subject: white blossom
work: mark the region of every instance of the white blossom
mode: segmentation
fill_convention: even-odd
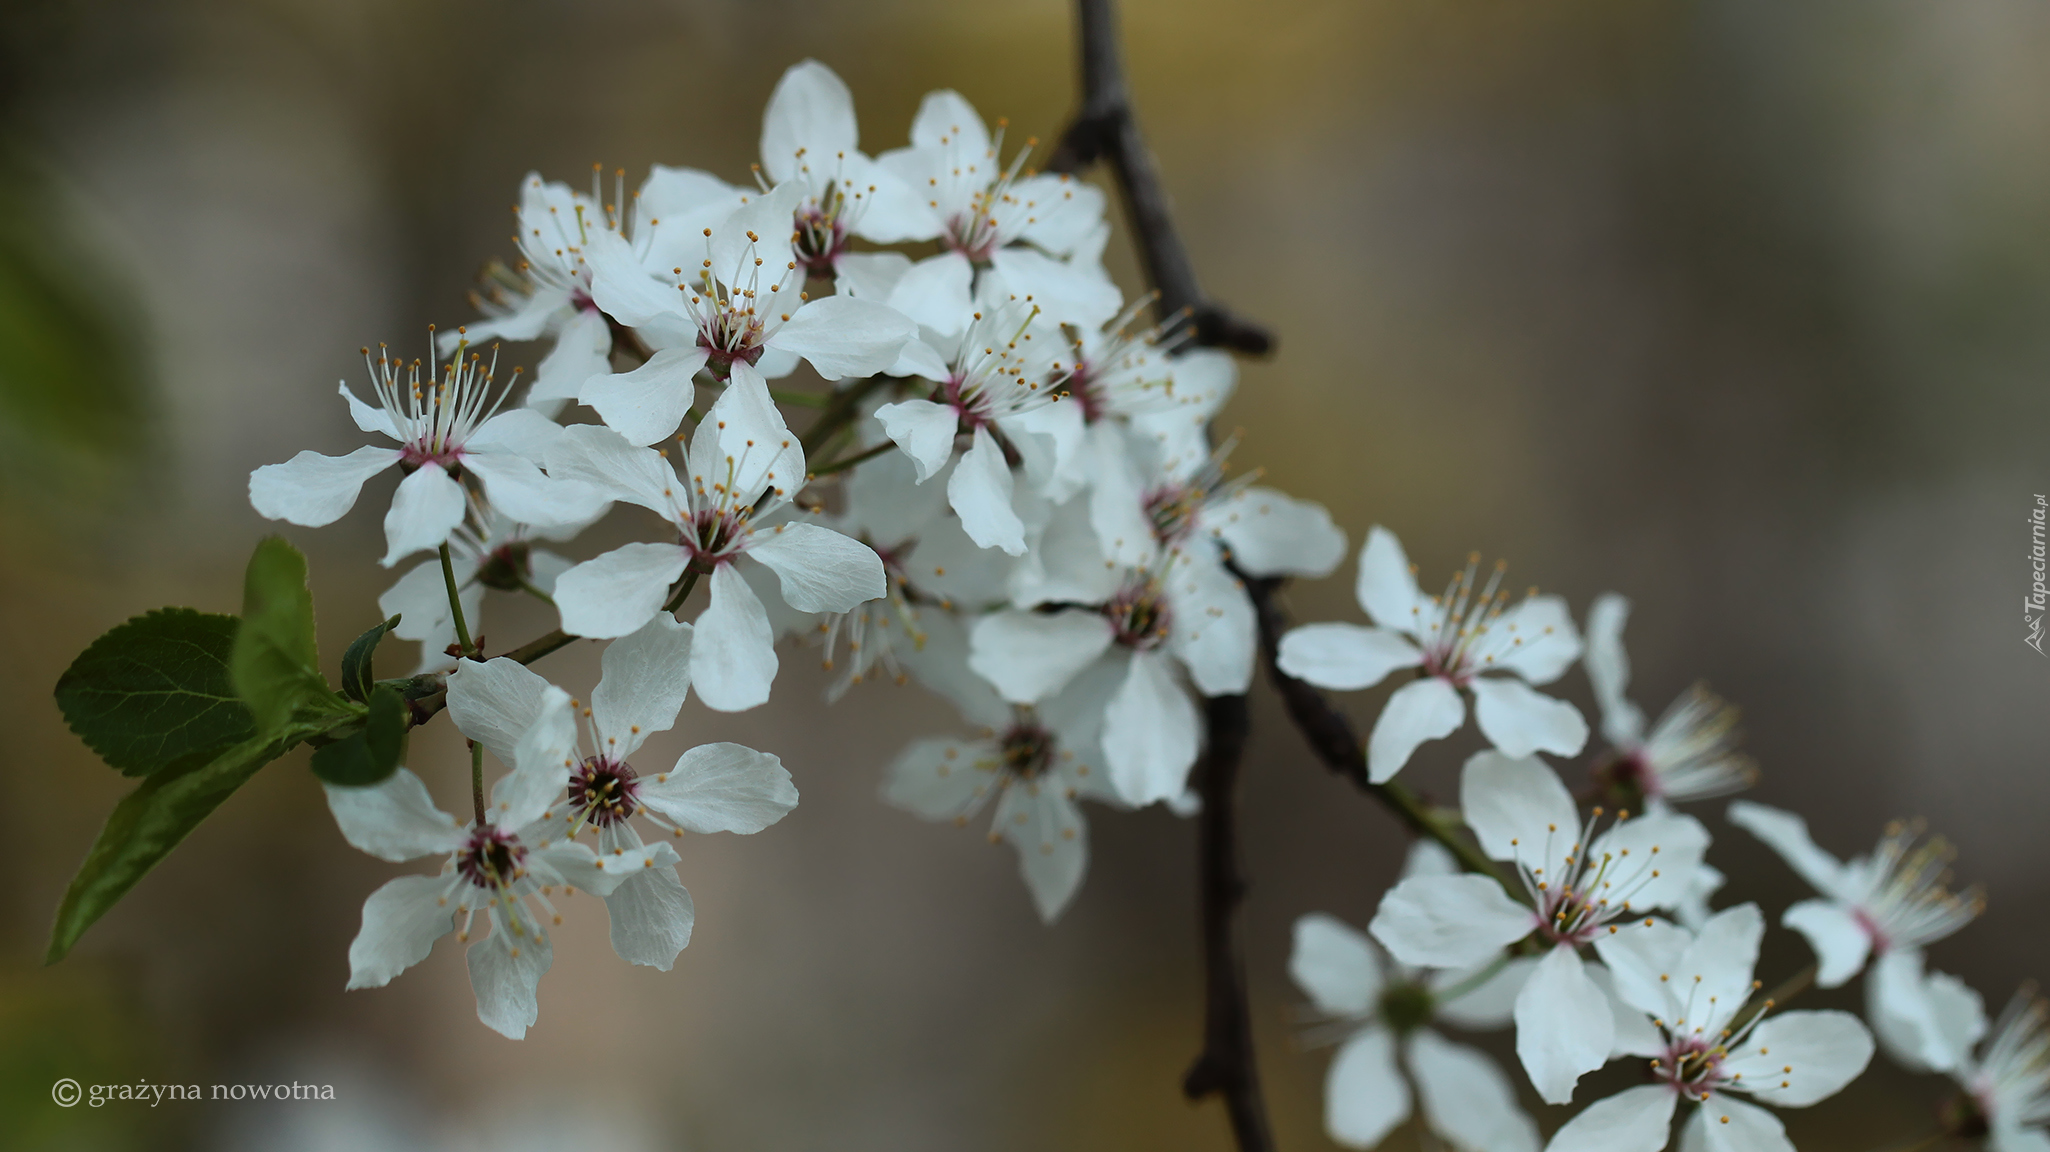
[[[1617,1035],[1607,993],[1580,955],[1580,948],[1606,940],[1618,923],[1676,903],[1686,894],[1709,841],[1705,829],[1691,817],[1664,812],[1619,820],[1600,831],[1601,808],[1583,823],[1571,795],[1548,765],[1484,751],[1466,761],[1461,782],[1461,813],[1488,857],[1512,864],[1524,898],[1515,900],[1493,879],[1482,875],[1424,876],[1404,880],[1385,896],[1369,931],[1404,964],[1469,968],[1533,933],[1548,947],[1516,1000],[1517,1053],[1539,1095],[1550,1103],[1566,1103],[1579,1077],[1607,1062]]]
[[[1356,597],[1376,627],[1334,623],[1299,626],[1281,639],[1278,664],[1284,672],[1324,688],[1349,691],[1372,687],[1397,670],[1417,667],[1423,674],[1393,692],[1369,736],[1369,777],[1376,784],[1394,777],[1421,743],[1449,736],[1465,723],[1464,693],[1474,697],[1476,718],[1483,735],[1506,756],[1520,757],[1541,751],[1559,755],[1578,755],[1589,731],[1576,707],[1533,690],[1558,678],[1581,654],[1581,642],[1562,599],[1532,593],[1516,604],[1501,586],[1505,567],[1499,563],[1484,585],[1477,578],[1478,553],[1441,596],[1425,597],[1396,536],[1376,525],[1360,555]]]
[[[483,643],[483,605],[485,590],[522,591],[546,598],[552,593],[556,579],[574,563],[551,550],[535,546],[537,540],[564,541],[577,535],[585,524],[542,530],[514,522],[473,496],[469,519],[450,534],[451,569],[467,627],[477,643]],[[455,667],[453,648],[458,637],[447,594],[445,574],[437,557],[415,566],[377,599],[380,613],[401,618],[392,634],[421,643],[421,657],[414,674],[445,671]]]
[[[1626,696],[1631,670],[1621,636],[1631,603],[1615,592],[1599,596],[1589,612],[1584,664],[1601,712],[1603,733],[1612,751],[1596,769],[1598,778],[1613,791],[1639,795],[1649,804],[1676,803],[1715,797],[1744,789],[1757,782],[1757,768],[1751,758],[1739,752],[1738,710],[1698,683],[1676,699],[1646,734],[1644,713]]]
[[[381,346],[375,361],[363,350],[381,406],[366,406],[343,384],[339,388],[359,429],[396,440],[398,448],[365,446],[342,458],[302,451],[290,461],[256,468],[249,480],[250,503],[265,517],[314,528],[340,520],[354,505],[365,481],[396,464],[404,474],[384,521],[388,550],[381,563],[388,567],[416,551],[438,548],[463,521],[470,503],[461,479],[474,476],[491,505],[516,521],[543,527],[586,523],[602,511],[606,499],[590,486],[544,476],[538,465],[562,430],[543,416],[527,410],[498,411],[508,390],[493,388],[492,366],[460,344],[438,380],[416,360],[404,366]]]
[[[773,519],[805,477],[805,458],[752,366],[737,362],[729,386],[692,435],[683,477],[655,450],[634,446],[606,428],[580,425],[567,430],[550,467],[581,478],[620,500],[658,512],[675,528],[676,543],[635,542],[575,566],[558,579],[555,595],[565,632],[601,638],[629,634],[663,611],[672,584],[690,570],[709,575],[709,602],[697,620],[690,676],[708,707],[735,712],[766,701],[778,667],[770,621],[759,598],[734,567],[743,556],[776,572],[784,601],[799,612],[843,612],[887,594],[882,564],[873,550],[827,527],[795,520]]]

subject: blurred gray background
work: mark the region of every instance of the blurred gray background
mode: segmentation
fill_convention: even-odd
[[[399,872],[344,846],[299,755],[262,773],[54,969],[38,965],[60,891],[124,784],[65,730],[49,698],[57,674],[101,630],[165,602],[233,612],[247,550],[269,530],[243,499],[251,467],[359,442],[333,386],[360,379],[359,344],[420,344],[426,323],[461,323],[475,270],[512,253],[508,208],[526,171],[582,182],[592,165],[685,164],[745,179],[767,94],[786,65],[816,55],[853,86],[869,152],[900,145],[926,88],[956,86],[991,119],[1051,139],[1074,104],[1068,5],[1021,2],[17,0],[0,19],[0,541],[0,769],[14,875],[0,892],[0,1142],[47,1149],[827,1149],[1226,1148],[1221,1109],[1184,1104],[1177,1082],[1198,1041],[1192,826],[1160,811],[1091,814],[1092,871],[1063,923],[1040,927],[1007,850],[881,806],[879,773],[905,739],[956,723],[918,690],[865,685],[822,715],[814,658],[789,650],[774,704],[736,717],[691,708],[651,755],[736,738],[782,754],[804,795],[796,814],[760,836],[691,839],[682,852],[698,933],[673,973],[627,968],[610,954],[602,911],[573,899],[531,1038],[511,1043],[479,1026],[453,941],[384,991],[342,992],[363,896]],[[1212,292],[1277,330],[1279,355],[1248,367],[1224,422],[1245,428],[1236,462],[1330,508],[1357,544],[1377,521],[1398,531],[1429,584],[1477,549],[1576,605],[1612,588],[1632,595],[1636,696],[1654,712],[1698,677],[1743,705],[1764,801],[1800,809],[1838,854],[1867,850],[1888,818],[1920,815],[1959,845],[1958,874],[1990,887],[1986,917],[1931,954],[1999,1001],[2043,966],[2048,661],[2021,644],[2029,505],[2050,483],[2043,433],[2050,354],[2050,8],[2016,2],[1382,3],[1126,0],[1130,78],[1196,262]],[[1264,695],[1243,798],[1252,895],[1244,923],[1263,1069],[1282,1146],[1318,1149],[1324,1053],[1301,1051],[1284,966],[1292,920],[1325,909],[1363,926],[1405,847],[1395,823],[1312,761]],[[288,532],[310,555],[329,657],[377,617],[378,483],[338,527]],[[1804,1149],[1868,1149],[1926,1131],[1942,1085],[1882,1071],[1792,1126]],[[314,1081],[338,1086],[334,1105],[53,1108],[55,1077],[94,1082]],[[1806,892],[1721,817],[1706,806],[1733,898],[1780,909]],[[443,796],[459,796],[464,767],[445,724],[415,742],[414,765]],[[1298,619],[1355,619],[1350,567],[1289,595]],[[1447,802],[1472,737],[1428,747],[1404,776]],[[549,625],[541,615],[495,603],[488,633],[503,646]],[[596,677],[595,653],[572,648],[544,668],[574,692]],[[1770,982],[1808,959],[1797,937],[1775,933],[1761,976]],[[582,556],[643,527],[629,508],[580,544]],[[1346,702],[1365,727],[1380,702],[1374,692]],[[1592,709],[1577,669],[1561,690]]]

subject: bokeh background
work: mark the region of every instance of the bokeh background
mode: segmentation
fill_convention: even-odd
[[[851,83],[870,152],[901,144],[922,91],[951,85],[1019,135],[1054,136],[1074,104],[1070,10],[1061,0],[962,5],[938,0],[14,0],[0,19],[0,733],[8,882],[0,888],[0,1143],[40,1149],[966,1149],[1225,1148],[1221,1109],[1185,1105],[1176,1087],[1198,1038],[1192,826],[1161,811],[1094,815],[1091,875],[1061,924],[1039,925],[1005,850],[881,806],[879,773],[904,740],[956,722],[916,689],[869,685],[822,712],[815,660],[790,651],[774,704],[736,717],[690,709],[654,753],[730,738],[780,752],[804,793],[797,813],[764,834],[686,843],[698,935],[671,974],[628,968],[610,955],[602,910],[573,899],[531,1038],[510,1043],[476,1023],[459,950],[448,944],[384,991],[342,992],[361,898],[398,871],[344,845],[299,754],[262,773],[54,969],[38,963],[61,888],[124,784],[63,729],[49,689],[73,655],[112,623],[166,602],[235,611],[242,561],[267,526],[243,499],[251,467],[358,442],[333,386],[361,373],[356,347],[462,321],[475,270],[512,252],[507,208],[527,170],[579,181],[592,165],[688,164],[744,179],[766,97],[785,66],[816,55]],[[1247,367],[1226,421],[1245,430],[1237,461],[1329,506],[1357,543],[1374,522],[1397,529],[1428,577],[1480,550],[1583,609],[1602,590],[1630,593],[1637,696],[1654,711],[1698,677],[1743,704],[1764,800],[1805,811],[1827,848],[1862,852],[1891,817],[1925,816],[1991,894],[1985,918],[1932,953],[1998,1002],[2044,967],[2049,662],[2021,644],[2028,506],[2050,483],[2043,436],[2050,354],[2050,10],[2027,0],[1377,3],[1126,0],[1133,87],[1196,262],[1212,291],[1278,331],[1279,354]],[[1324,1052],[1303,1051],[1284,965],[1293,919],[1320,908],[1364,925],[1405,848],[1394,822],[1314,763],[1263,696],[1243,802],[1252,896],[1244,923],[1263,1073],[1282,1146],[1318,1149]],[[327,654],[372,622],[383,585],[378,485],[340,526],[288,532],[311,556]],[[1878,1069],[1843,1099],[1789,1119],[1802,1148],[1876,1149],[1927,1132],[1943,1085]],[[94,1082],[308,1081],[336,1085],[334,1104],[54,1108],[55,1077]],[[1731,898],[1785,907],[1799,883],[1708,805]],[[445,724],[416,741],[415,768],[453,799],[465,770]],[[1350,567],[1289,595],[1298,619],[1351,618]],[[1470,740],[1429,747],[1406,777],[1448,801]],[[1770,981],[1808,959],[1797,937],[1775,933],[1761,975]],[[488,632],[510,644],[548,621],[498,604]],[[545,666],[564,685],[588,685],[596,654],[573,648]],[[583,545],[633,531],[630,510]],[[1577,669],[1562,688],[1592,708]],[[1369,723],[1377,693],[1347,701]]]

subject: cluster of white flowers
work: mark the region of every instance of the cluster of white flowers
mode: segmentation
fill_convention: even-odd
[[[264,516],[317,527],[343,517],[370,476],[395,464],[403,474],[385,519],[386,567],[433,550],[382,598],[465,737],[509,770],[467,823],[436,808],[420,778],[403,768],[372,787],[328,786],[331,809],[350,843],[387,861],[442,856],[441,874],[394,879],[370,897],[350,956],[352,988],[384,985],[452,930],[465,940],[481,1020],[516,1039],[534,1022],[558,900],[579,889],[604,899],[621,958],[667,970],[690,939],[694,915],[671,841],[685,832],[758,832],[795,807],[798,792],[777,757],[727,743],[695,746],[660,773],[634,758],[677,720],[688,690],[717,711],[752,709],[771,699],[783,640],[818,644],[837,697],[865,678],[913,679],[957,705],[969,730],[912,741],[887,769],[882,798],[923,818],[964,823],[993,807],[990,841],[1011,843],[1036,911],[1051,923],[1073,899],[1088,865],[1081,802],[1199,810],[1189,779],[1205,740],[1198,699],[1246,693],[1261,649],[1249,578],[1326,577],[1343,562],[1347,540],[1322,508],[1229,474],[1208,425],[1236,384],[1229,357],[1193,347],[1175,321],[1144,328],[1100,263],[1109,229],[1098,188],[1035,171],[955,92],[927,95],[902,149],[863,154],[850,95],[829,68],[807,61],[787,71],[768,105],[752,188],[697,170],[656,167],[633,196],[527,178],[517,212],[521,265],[492,270],[481,321],[441,336],[427,363],[368,353],[376,404],[341,389],[357,426],[397,441],[332,459],[309,452],[251,475],[250,500]],[[1629,697],[1621,596],[1591,606],[1585,641],[1562,597],[1513,594],[1473,556],[1439,596],[1424,593],[1395,534],[1375,526],[1358,556],[1357,598],[1373,625],[1311,624],[1278,639],[1278,670],[1322,688],[1357,691],[1414,670],[1386,699],[1365,750],[1367,780],[1381,785],[1472,716],[1490,748],[1465,762],[1457,826],[1439,830],[1470,864],[1425,841],[1363,935],[1322,914],[1298,922],[1291,972],[1316,1006],[1312,1036],[1342,1043],[1327,1085],[1328,1129],[1342,1144],[1371,1148],[1412,1115],[1463,1151],[1537,1149],[1540,1130],[1493,1059],[1430,1028],[1515,1028],[1515,1052],[1538,1098],[1563,1106],[1586,1074],[1622,1057],[1646,1058],[1650,1082],[1588,1105],[1551,1138],[1557,1152],[1646,1152],[1666,1146],[1681,1103],[1687,1149],[1789,1149],[1774,1108],[1813,1105],[1861,1073],[1878,1042],[1910,1067],[1956,1076],[1996,1150],[2050,1149],[2042,1011],[2019,1006],[1975,1057],[1986,1023],[1977,996],[1923,964],[1920,948],[1972,920],[1978,899],[1942,888],[1943,848],[1896,828],[1872,856],[1844,865],[1814,847],[1798,817],[1739,801],[1728,818],[1776,849],[1820,893],[1783,916],[1815,948],[1817,985],[1841,986],[1869,965],[1867,1024],[1841,1011],[1775,1011],[1752,978],[1766,919],[1754,904],[1714,911],[1709,829],[1676,807],[1751,784],[1728,705],[1696,686],[1651,725]],[[610,641],[588,704],[474,640],[491,590],[540,597],[568,636]],[[1587,810],[1542,756],[1579,757],[1591,730],[1577,706],[1541,690],[1582,663],[1602,713]],[[653,512],[650,537],[579,561],[555,553],[623,502]],[[543,341],[530,386],[495,382],[496,341]],[[772,391],[803,363],[825,388]],[[812,413],[801,436],[786,425],[786,406]]]

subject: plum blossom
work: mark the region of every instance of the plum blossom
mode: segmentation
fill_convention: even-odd
[[[1658,805],[1710,798],[1741,790],[1757,782],[1756,762],[1739,751],[1738,710],[1698,683],[1674,701],[1647,734],[1644,713],[1626,696],[1631,668],[1621,635],[1631,602],[1616,593],[1599,596],[1589,612],[1584,664],[1601,712],[1603,734],[1612,749],[1596,767],[1597,782],[1618,802]]]
[[[2030,985],[2018,990],[1991,1028],[1991,1038],[1975,1053],[1972,1048],[1988,1030],[1979,996],[1946,976],[1950,983],[1943,1007],[1948,1045],[1954,1055],[1949,1072],[1962,1091],[1945,1113],[1947,1131],[1958,1136],[1983,1137],[1986,1152],[2050,1152],[2050,1028],[2045,1027],[2050,1008]]]
[[[1483,735],[1508,757],[1522,757],[1541,751],[1559,755],[1578,755],[1588,736],[1587,724],[1575,706],[1533,690],[1560,677],[1581,653],[1581,642],[1562,599],[1532,592],[1518,604],[1501,587],[1505,566],[1499,564],[1484,585],[1477,578],[1478,553],[1439,597],[1425,597],[1395,534],[1376,525],[1360,555],[1356,596],[1376,627],[1334,623],[1299,626],[1282,637],[1277,665],[1286,673],[1329,690],[1356,690],[1372,687],[1397,670],[1418,667],[1420,675],[1391,694],[1368,739],[1369,778],[1377,784],[1395,776],[1423,742],[1447,737],[1463,725],[1467,711],[1461,692],[1474,697],[1476,718]]]
[[[893,761],[881,793],[886,802],[929,820],[948,820],[963,826],[996,799],[989,839],[993,844],[1009,842],[1018,852],[1021,873],[1043,922],[1054,922],[1076,894],[1087,867],[1087,831],[1077,800],[1087,798],[1115,805],[1122,803],[1104,771],[1099,753],[1100,699],[1115,673],[1107,664],[1076,678],[1065,691],[1036,706],[1011,705],[967,669],[965,637],[952,617],[936,612],[927,622],[927,643],[903,655],[908,668],[928,687],[950,699],[970,723],[982,726],[981,735],[970,739],[925,738],[913,742]]]
[[[601,864],[662,854],[604,895],[611,922],[611,940],[621,959],[667,971],[689,941],[695,918],[692,901],[670,865],[678,858],[666,843],[645,844],[633,822],[635,817],[677,837],[684,831],[754,833],[774,823],[796,806],[797,792],[778,758],[731,743],[702,744],[684,753],[667,772],[636,770],[632,761],[650,736],[673,727],[690,683],[692,628],[660,613],[638,631],[607,646],[602,659],[602,677],[587,706],[571,700],[567,713],[553,706],[561,691],[518,663],[502,657],[483,663],[465,660],[449,682],[449,709],[460,730],[496,754],[550,756],[568,797],[541,818],[549,839],[569,843],[590,832]]]
[[[1548,946],[1514,1003],[1518,1054],[1539,1095],[1550,1103],[1567,1103],[1580,1076],[1606,1063],[1617,1035],[1608,996],[1579,950],[1608,938],[1618,923],[1676,903],[1686,894],[1710,838],[1692,817],[1664,812],[1629,818],[1626,812],[1598,835],[1599,808],[1583,823],[1572,798],[1551,768],[1536,759],[1513,759],[1490,750],[1471,757],[1462,770],[1461,805],[1464,818],[1489,858],[1512,863],[1524,902],[1512,898],[1495,879],[1473,874],[1406,878],[1386,895],[1368,930],[1398,960],[1407,964],[1454,968],[1474,966],[1533,933]]]
[[[1023,169],[1033,143],[1001,165],[1002,125],[993,139],[977,111],[956,92],[944,89],[925,96],[911,129],[911,146],[886,153],[877,160],[924,201],[925,217],[916,234],[938,237],[942,251],[915,264],[895,282],[887,301],[923,326],[948,335],[965,327],[983,279],[998,281],[1008,293],[1036,298],[1060,321],[1099,325],[1118,312],[1122,297],[1099,263],[1107,232],[1102,191],[1069,176],[1032,174]]]
[[[365,481],[396,464],[404,475],[384,521],[388,550],[381,563],[388,568],[413,552],[440,547],[463,521],[470,505],[462,478],[474,477],[493,506],[517,521],[545,528],[586,523],[602,511],[605,499],[589,486],[546,477],[537,465],[562,430],[540,414],[526,410],[498,411],[509,389],[493,390],[493,364],[459,345],[438,381],[416,360],[404,366],[381,346],[375,361],[363,350],[381,406],[366,406],[343,384],[339,389],[359,430],[386,435],[400,447],[365,446],[342,458],[303,451],[286,463],[261,466],[249,476],[249,497],[256,511],[267,518],[315,528],[335,522],[353,507]]]
[[[1328,914],[1312,913],[1297,920],[1288,972],[1311,999],[1320,1022],[1310,1035],[1343,1040],[1328,1070],[1325,1088],[1325,1125],[1333,1140],[1352,1148],[1374,1148],[1413,1112],[1412,1082],[1420,1095],[1426,1124],[1458,1152],[1537,1152],[1538,1129],[1516,1102],[1516,1089],[1488,1055],[1445,1038],[1429,1024],[1442,1021],[1464,1029],[1491,1030],[1510,1023],[1513,1000],[1534,961],[1501,957],[1475,970],[1424,970],[1388,962],[1366,936]],[[1420,841],[1411,851],[1405,875],[1448,874],[1457,870],[1447,853],[1433,842]]]
[[[1778,1118],[1764,1108],[1735,1097],[1740,1094],[1782,1108],[1807,1107],[1833,1095],[1864,1070],[1875,1048],[1870,1032],[1852,1015],[1838,1011],[1795,1011],[1771,1014],[1772,1001],[1747,1011],[1764,918],[1755,905],[1745,904],[1717,914],[1697,933],[1659,921],[1632,924],[1598,943],[1620,1001],[1637,1011],[1619,1031],[1622,1053],[1650,1057],[1651,1084],[1630,1088],[1590,1105],[1553,1135],[1546,1152],[1657,1152],[1669,1144],[1673,1118],[1682,1099],[1698,1105],[1686,1124],[1680,1146],[1705,1152],[1794,1152]]]
[[[524,403],[551,417],[577,396],[587,379],[609,373],[613,339],[611,327],[591,296],[592,268],[584,256],[596,232],[617,239],[648,275],[659,275],[689,259],[688,241],[724,220],[747,201],[748,195],[705,173],[656,165],[629,201],[623,193],[624,170],[615,171],[615,197],[608,203],[602,190],[603,166],[594,165],[589,195],[530,172],[522,184],[515,239],[523,256],[519,269],[487,268],[483,292],[472,293],[472,301],[487,317],[470,326],[472,342],[493,338],[522,341],[553,337],[556,342],[538,366]],[[443,355],[451,352],[458,335],[446,332],[441,339]]]
[[[563,541],[574,537],[585,525],[543,530],[514,522],[473,496],[470,518],[450,534],[451,567],[465,621],[480,645],[483,641],[482,612],[485,590],[523,591],[546,599],[552,592],[557,578],[574,562],[535,544],[537,540]],[[392,634],[421,643],[422,651],[415,675],[453,669],[457,660],[450,650],[457,640],[454,617],[450,611],[443,570],[437,558],[415,566],[378,598],[380,613],[401,618]]]
[[[1918,1033],[1920,1040],[1902,1040],[1900,1046],[1916,1052],[1921,1065],[1941,1070],[1947,1063],[1941,1023],[1924,991],[1922,948],[1954,933],[1984,910],[1983,891],[1976,886],[1954,894],[1946,886],[1952,851],[1940,837],[1917,846],[1920,827],[1891,823],[1872,855],[1842,863],[1816,846],[1800,816],[1746,800],[1731,804],[1728,820],[1758,837],[1821,895],[1789,906],[1781,922],[1804,935],[1817,956],[1817,986],[1830,989],[1846,983],[1872,962],[1865,986],[1869,1018],[1895,1036]]]
[[[354,846],[381,859],[398,862],[434,855],[446,856],[439,876],[406,876],[384,884],[365,902],[361,929],[351,945],[349,989],[380,987],[427,956],[436,941],[454,929],[460,941],[470,942],[478,912],[484,913],[489,935],[472,943],[466,955],[481,1022],[512,1039],[521,1039],[538,1016],[537,983],[553,962],[548,927],[562,921],[549,897],[553,888],[577,888],[605,897],[634,874],[675,862],[674,850],[660,842],[640,852],[601,859],[591,848],[559,837],[549,809],[566,784],[557,737],[574,726],[569,696],[550,688],[535,702],[538,717],[525,739],[496,750],[515,767],[494,786],[485,821],[464,824],[436,807],[420,779],[404,767],[372,787],[325,786],[329,806],[343,835]]]
[[[950,504],[976,545],[1018,556],[1026,551],[1026,525],[1014,507],[1012,466],[1005,448],[1017,453],[1042,490],[1053,484],[1079,452],[1084,434],[1078,405],[1058,403],[1065,372],[1058,359],[1060,347],[1050,330],[1038,326],[1040,308],[1029,299],[987,298],[966,328],[951,340],[928,332],[946,351],[928,346],[933,365],[924,370],[936,383],[930,397],[910,399],[878,407],[874,415],[886,434],[917,467],[917,482],[923,484],[939,474],[966,441],[945,486]]]
[[[794,209],[792,248],[795,259],[810,278],[871,275],[865,266],[879,262],[908,269],[910,261],[899,253],[865,253],[850,251],[849,242],[854,237],[882,244],[931,239],[937,234],[929,206],[896,175],[858,150],[858,128],[852,97],[844,82],[828,66],[810,58],[790,67],[780,79],[765,110],[760,148],[763,172],[773,185],[794,184],[804,190]]]
[[[577,399],[595,409],[608,426],[636,444],[653,444],[673,434],[694,402],[693,378],[702,370],[723,381],[741,364],[770,379],[790,374],[802,358],[829,380],[876,373],[892,367],[919,329],[909,318],[878,302],[843,295],[811,300],[804,289],[804,273],[781,247],[806,188],[794,179],[752,199],[716,226],[702,229],[702,255],[662,276],[651,276],[622,239],[608,232],[593,233],[585,257],[593,270],[592,297],[605,314],[632,328],[654,352],[646,363],[628,372],[592,377],[583,384]]]
[[[788,431],[759,374],[744,361],[735,363],[730,385],[696,428],[684,460],[684,477],[657,451],[632,445],[609,429],[585,425],[567,429],[550,466],[560,473],[583,478],[610,496],[658,512],[675,527],[676,543],[634,542],[576,566],[558,578],[555,595],[565,632],[605,639],[634,632],[664,609],[671,585],[688,571],[710,575],[709,603],[697,620],[690,675],[704,704],[723,711],[745,710],[766,701],[778,667],[771,622],[759,598],[734,566],[743,556],[776,572],[785,603],[801,612],[843,612],[887,594],[883,565],[873,550],[826,526],[774,518],[806,476],[803,451]]]

